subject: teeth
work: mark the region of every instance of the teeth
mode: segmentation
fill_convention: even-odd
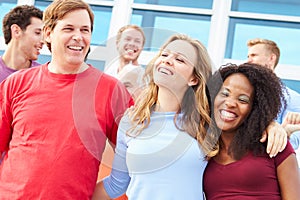
[[[229,112],[228,112],[224,110],[222,110],[221,113],[222,116],[228,118],[233,118],[237,116],[233,113]]]
[[[129,54],[132,54],[136,52],[136,51],[132,49],[128,49],[125,51]]]
[[[162,67],[158,69],[159,72],[169,75],[170,75],[174,74],[169,70],[165,68]]]
[[[70,49],[79,51],[83,49],[83,47],[77,46],[69,46]]]

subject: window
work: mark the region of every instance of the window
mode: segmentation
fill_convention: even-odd
[[[299,40],[300,30],[300,15],[300,0],[232,0],[228,30],[225,54],[225,58],[236,60],[247,60],[247,53],[248,49],[246,44],[249,39],[258,38],[263,38],[272,40],[276,42],[281,50],[281,54],[279,64],[292,65],[300,65],[298,51],[300,44]]]
[[[299,93],[300,93],[300,81],[291,80],[283,79],[282,80],[286,86],[293,90],[294,90]]]
[[[212,8],[213,0],[207,0],[203,1],[195,0],[171,0],[173,1],[167,0],[134,0],[134,3],[140,3],[149,4],[160,5],[175,6],[182,7],[199,8],[211,9]]]
[[[17,6],[17,0],[1,0],[0,5],[0,15],[1,23],[2,25],[2,21],[4,17],[10,10],[16,6]],[[3,36],[2,26],[1,24],[0,31],[0,37]]]
[[[255,38],[264,38],[269,39],[275,41],[281,50],[280,63],[283,64],[300,65],[299,54],[298,50],[300,46],[299,38],[300,34],[300,23],[284,22],[262,20],[240,19],[232,18],[230,21],[228,38],[227,39],[226,58],[238,60],[246,60],[248,48],[247,47],[247,40]]]
[[[93,31],[91,45],[106,45],[104,44],[108,37],[108,33],[110,25],[112,9],[113,8],[101,6],[91,5],[91,7],[94,13],[94,29]]]
[[[47,6],[51,3],[51,1],[41,0],[36,0],[35,2],[35,6],[43,11],[45,10]]]
[[[153,11],[138,10],[134,10],[132,16],[131,23],[136,24],[144,28],[147,40],[146,39],[145,49],[153,50],[157,50],[165,41],[169,36],[175,33],[181,33],[186,34],[201,41],[205,45],[207,45],[208,41],[210,26],[210,16],[204,15],[187,14],[177,13],[173,13]]]
[[[299,13],[300,7],[300,1],[298,0],[232,0],[232,11],[248,12],[257,13],[272,14],[283,15],[296,16],[300,16],[300,11]]]

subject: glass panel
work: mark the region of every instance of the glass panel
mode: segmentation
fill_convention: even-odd
[[[51,2],[51,1],[36,0],[35,1],[35,6],[40,9],[44,11],[46,8]]]
[[[284,15],[295,16],[300,16],[300,11],[299,13],[300,7],[300,1],[298,0],[232,0],[232,11],[251,12],[257,13],[274,14]]]
[[[200,40],[206,47],[208,42],[210,25],[210,16],[198,15],[173,13],[161,12],[138,10],[134,10],[133,13],[131,22],[140,26],[144,28],[146,36],[146,40],[145,49],[155,51],[162,45],[169,36],[175,33],[181,33],[186,34],[194,38]]]
[[[292,80],[282,79],[282,80],[286,85],[288,87],[298,92],[299,94],[300,92],[300,81]]]
[[[108,34],[110,25],[112,10],[113,9],[109,7],[95,6],[91,6],[95,16],[94,25],[94,29],[93,31],[91,44],[94,45],[105,45],[105,43],[108,37]]]
[[[108,33],[110,25],[112,9],[113,8],[100,6],[90,5],[93,11],[95,17],[94,22],[94,29],[93,31],[91,44],[94,45],[105,45],[104,43],[106,40],[108,36]],[[41,1],[37,1],[36,0],[35,5],[42,10],[46,10],[44,9],[52,2]]]
[[[102,71],[104,71],[105,63],[105,61],[97,60],[88,59],[87,58],[86,63],[90,64],[94,67]]]
[[[46,55],[40,54],[38,57],[38,58],[37,62],[41,64],[43,64],[49,62],[50,62],[51,58],[51,55]]]
[[[3,36],[2,27],[2,21],[4,17],[10,10],[16,6],[17,6],[17,0],[1,0],[0,5],[0,17],[1,21],[0,32],[0,37]]]
[[[131,16],[131,24],[141,25],[142,24],[143,16],[144,15],[134,14]]]
[[[160,5],[173,6],[186,7],[197,8],[212,9],[213,0],[201,0],[203,1],[195,0],[158,0],[134,0],[134,3],[140,3],[149,4]]]
[[[300,23],[292,23],[273,21],[256,20],[242,19],[237,19],[231,18],[228,33],[228,37],[225,58],[241,60],[246,60],[248,48],[247,47],[247,40],[255,38],[263,38],[272,40],[276,42],[280,49],[281,53],[279,63],[286,64],[296,65],[300,65],[299,54],[300,40],[299,42],[300,28]]]

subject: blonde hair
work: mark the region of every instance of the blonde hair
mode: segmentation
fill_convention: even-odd
[[[276,43],[274,41],[266,39],[256,38],[254,39],[252,39],[247,42],[247,46],[250,47],[254,46],[258,44],[262,44],[266,46],[264,47],[270,52],[274,54],[275,54],[276,58],[274,65],[274,69],[276,67],[279,61],[280,55],[280,50]]]
[[[133,24],[128,24],[130,25],[126,25],[120,28],[118,31],[116,38],[116,42],[117,44],[119,43],[123,32],[128,29],[134,29],[138,31],[142,34],[143,40],[143,47],[145,43],[146,38],[145,35],[145,34],[141,27],[138,26]]]
[[[46,27],[47,28],[50,28],[51,31],[56,27],[57,21],[62,19],[66,14],[72,11],[82,9],[87,10],[88,13],[90,18],[91,26],[91,31],[93,31],[94,17],[93,11],[92,10],[88,4],[81,0],[54,0],[46,9],[44,12],[43,18],[44,26],[44,31]],[[51,52],[51,45],[49,42],[45,41],[48,48]]]
[[[197,62],[194,67],[194,75],[198,80],[198,84],[188,88],[183,98],[180,110],[178,110],[173,121],[178,129],[185,131],[190,135],[197,140],[208,157],[212,157],[217,153],[216,146],[217,139],[210,138],[207,134],[207,129],[211,121],[209,103],[207,92],[206,83],[212,74],[212,64],[205,46],[197,40],[195,40],[185,35],[177,34],[170,37],[166,43],[161,48],[159,53],[151,61],[147,66],[146,69],[145,75],[149,83],[147,87],[138,98],[135,106],[128,110],[133,126],[132,128],[127,131],[127,135],[137,135],[150,124],[150,117],[153,107],[157,103],[158,91],[158,86],[154,83],[153,74],[154,63],[155,61],[168,44],[176,40],[183,40],[189,42],[194,47],[197,54]],[[176,122],[178,115],[181,111],[183,115],[181,119],[180,129]]]

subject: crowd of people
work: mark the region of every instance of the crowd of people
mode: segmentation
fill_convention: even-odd
[[[6,14],[3,20],[3,31],[7,48],[0,59],[0,199],[111,199],[121,197],[131,200],[140,199],[191,199],[284,199],[295,200],[300,198],[300,174],[295,152],[299,147],[300,135],[300,95],[284,85],[274,72],[280,57],[280,50],[274,41],[263,39],[248,40],[248,59],[246,63],[221,66],[215,71],[205,46],[199,41],[183,34],[172,34],[147,66],[140,65],[138,59],[143,49],[146,39],[142,28],[135,25],[127,25],[119,29],[116,39],[118,55],[116,61],[101,71],[86,62],[89,51],[94,24],[94,14],[89,4],[81,0],[55,0],[43,11],[33,6],[19,5]],[[111,172],[104,178],[97,182],[103,153],[106,145],[110,145],[115,152]],[[38,55],[44,43],[51,53],[51,60],[46,63],[37,64]]]

